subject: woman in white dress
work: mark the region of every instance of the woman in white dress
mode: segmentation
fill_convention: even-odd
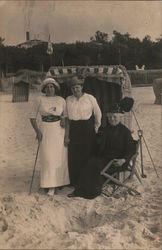
[[[38,141],[40,144],[40,151],[39,153],[41,165],[41,173],[40,184],[41,188],[49,188],[48,195],[54,195],[55,191],[55,187],[63,186],[69,184],[69,178],[67,158],[67,148],[64,144],[64,139],[66,132],[66,119],[67,115],[66,110],[66,104],[65,100],[61,97],[57,95],[60,88],[59,84],[52,78],[46,78],[41,87],[41,92],[46,95],[42,95],[35,101],[31,118],[30,119],[32,126],[36,133]],[[41,116],[41,124],[39,127],[36,119],[38,114],[42,115]]]

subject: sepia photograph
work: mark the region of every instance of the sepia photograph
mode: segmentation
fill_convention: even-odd
[[[90,250],[162,250],[162,103],[162,1],[145,1],[73,0],[0,0],[0,249],[17,249]]]

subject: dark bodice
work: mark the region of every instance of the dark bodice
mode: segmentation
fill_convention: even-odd
[[[99,142],[99,151],[98,149],[99,156],[110,159],[117,158],[125,158],[126,160],[132,156],[135,152],[135,147],[133,138],[129,129],[122,124],[120,123],[116,126],[112,126],[109,124],[107,125],[101,133],[100,139]]]

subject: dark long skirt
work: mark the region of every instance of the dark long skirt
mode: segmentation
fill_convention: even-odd
[[[104,183],[106,180],[106,178],[100,174],[100,173],[109,162],[112,158],[92,157],[87,163],[86,165],[85,172],[81,174],[74,191],[75,195],[81,197],[89,199],[92,199],[100,195],[102,190],[102,187]],[[116,172],[125,170],[127,167],[128,166],[124,164],[123,166],[119,167],[117,167],[113,166],[108,169],[107,173],[111,175]]]
[[[69,135],[70,141],[68,149],[68,163],[69,169],[70,181],[71,185],[75,186],[83,172],[84,174],[87,161],[92,157],[94,151],[96,139],[95,138],[94,119],[92,116],[90,119],[86,120],[73,121],[72,119],[70,122],[70,128]]]

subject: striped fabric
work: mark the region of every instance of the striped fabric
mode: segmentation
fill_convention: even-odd
[[[103,126],[107,119],[104,114],[105,109],[112,103],[118,101],[122,98],[126,96],[131,96],[131,82],[129,76],[125,67],[121,65],[100,65],[98,66],[72,66],[60,67],[62,66],[55,67],[51,67],[48,72],[46,76],[47,78],[47,75],[57,80],[60,84],[61,89],[61,93],[64,98],[71,94],[69,87],[69,82],[69,78],[76,75],[80,78],[84,79],[84,87],[86,92],[93,95],[97,100],[103,114],[102,121]],[[124,114],[122,122],[125,125],[131,130],[131,112]]]
[[[59,67],[51,67],[49,70],[52,76],[60,76],[60,77],[64,75],[71,74],[76,74],[83,75],[83,77],[93,74],[99,74],[97,75],[103,74],[108,75],[123,76],[123,72],[121,68],[119,68],[123,66],[75,66],[63,67],[57,66]]]
[[[50,67],[49,71],[46,74],[59,80],[63,80],[69,77],[76,75],[80,78],[93,77],[97,78],[99,80],[103,80],[103,81],[116,83],[123,86],[123,88],[130,89],[131,85],[129,77],[127,72],[124,66],[120,65],[101,65],[97,66],[66,66],[64,67],[60,66],[54,67]]]

